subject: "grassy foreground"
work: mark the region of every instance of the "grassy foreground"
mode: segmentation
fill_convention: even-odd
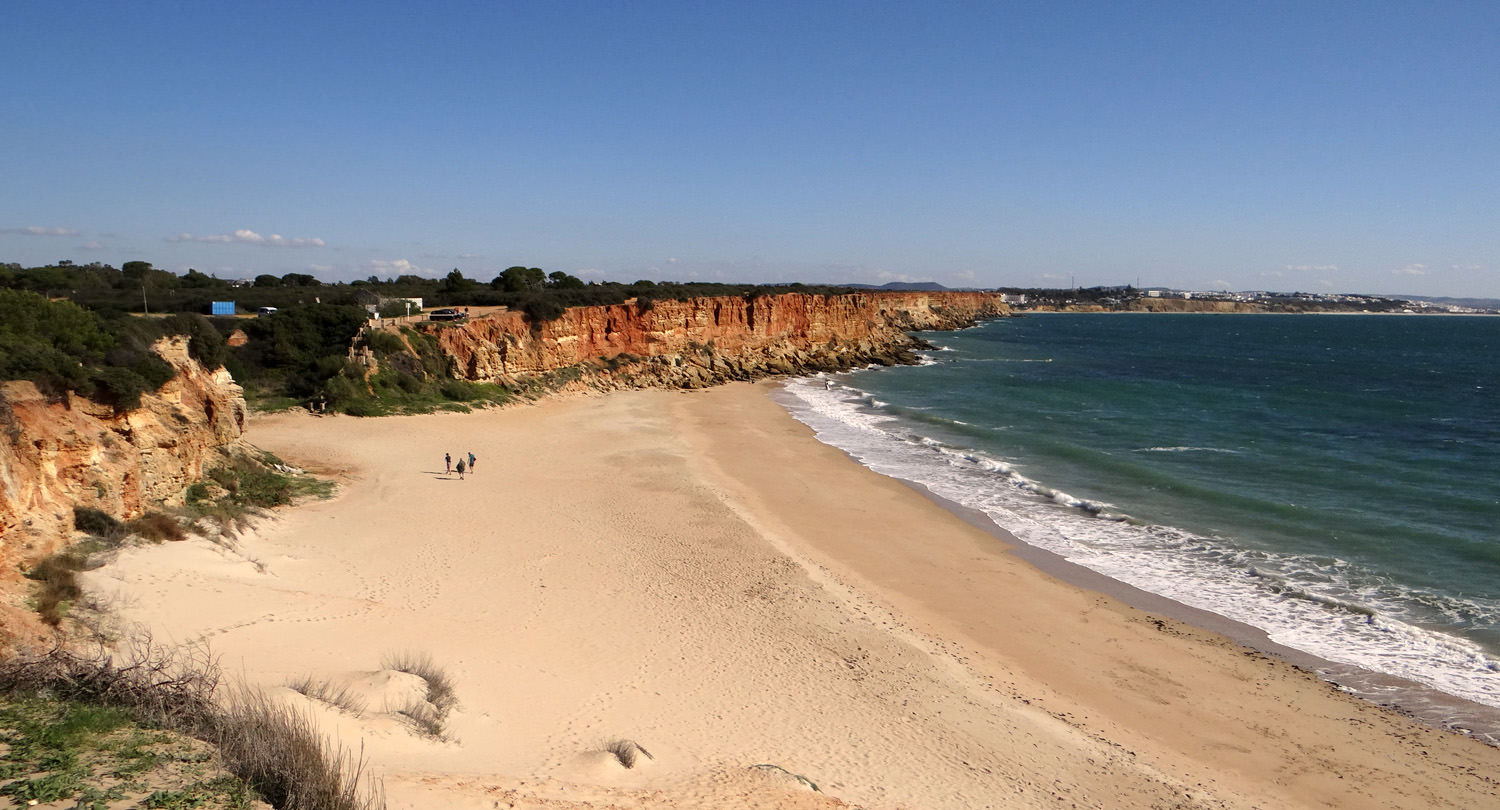
[[[7,748],[0,764],[0,793],[18,805],[56,805],[94,810],[123,805],[146,808],[248,808],[258,804],[245,782],[224,770],[211,746],[187,736],[139,724],[119,709],[45,698],[34,694],[0,698],[0,736]]]
[[[218,663],[205,649],[161,647],[145,635],[115,640],[111,649],[102,642],[114,635],[88,621],[98,610],[73,611],[86,597],[75,575],[94,567],[126,544],[185,541],[191,532],[233,550],[236,536],[250,517],[306,497],[330,497],[334,484],[304,474],[269,454],[238,449],[209,471],[206,480],[190,487],[183,508],[150,512],[127,523],[88,508],[75,508],[75,526],[85,537],[30,567],[24,574],[35,582],[31,601],[45,623],[60,629],[59,640],[86,629],[99,641],[89,652],[62,642],[50,650],[0,651],[0,800],[19,807],[98,808],[243,808],[268,806],[313,810],[377,810],[385,805],[379,784],[363,778],[363,761],[326,742],[309,717],[256,691],[222,688]]]
[[[89,653],[59,647],[43,652],[21,652],[0,663],[0,740],[6,745],[0,764],[0,795],[10,796],[15,806],[189,808],[243,808],[262,801],[287,810],[382,810],[385,801],[379,783],[365,778],[363,760],[326,741],[309,717],[251,690],[222,690],[218,661],[199,648],[162,648],[147,637],[136,637],[113,654],[100,647]]]

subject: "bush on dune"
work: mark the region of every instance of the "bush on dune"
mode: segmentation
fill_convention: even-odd
[[[158,543],[166,541],[180,542],[187,539],[187,534],[178,520],[169,515],[158,512],[149,512],[139,518],[132,521],[127,525],[130,530],[147,540]]]
[[[455,684],[451,676],[425,653],[400,652],[386,654],[382,659],[381,668],[407,673],[421,678],[426,684],[425,703],[417,702],[399,711],[424,731],[435,738],[442,739],[447,716],[458,703]]]
[[[137,722],[186,734],[217,746],[224,769],[242,780],[273,806],[287,810],[381,810],[386,805],[380,783],[366,778],[364,759],[328,742],[308,717],[260,693],[243,689],[221,691],[221,672],[217,659],[203,647],[169,648],[155,644],[149,636],[138,636],[120,652],[112,655],[101,647],[88,654],[59,646],[44,652],[22,651],[0,662],[0,692],[11,696],[38,695],[120,710]]]

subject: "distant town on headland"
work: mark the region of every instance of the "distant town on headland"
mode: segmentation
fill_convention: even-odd
[[[566,307],[615,304],[634,299],[644,301],[732,295],[756,295],[795,292],[818,294],[864,291],[981,291],[1001,293],[1015,311],[1133,311],[1314,312],[1444,314],[1500,314],[1500,299],[1310,292],[1186,290],[1134,285],[1054,288],[992,287],[948,287],[936,282],[891,282],[883,285],[808,283],[715,283],[639,280],[632,282],[586,282],[565,272],[513,266],[487,280],[466,277],[457,267],[439,278],[408,274],[382,279],[376,276],[348,282],[325,282],[308,273],[263,274],[250,278],[222,279],[191,268],[180,276],[143,261],[126,262],[119,268],[99,262],[80,265],[64,259],[48,266],[25,267],[17,263],[0,263],[0,288],[27,290],[55,299],[66,298],[86,307],[131,312],[191,312],[225,314],[212,309],[213,302],[234,297],[237,312],[254,314],[261,308],[305,304],[353,304],[391,316],[407,312],[391,302],[412,301],[433,305],[507,306],[525,309],[535,320],[555,319]]]
[[[1004,287],[983,289],[1001,292],[1014,309],[1056,309],[1096,307],[1106,310],[1135,310],[1134,302],[1145,300],[1220,302],[1255,305],[1271,311],[1302,312],[1330,311],[1345,312],[1484,314],[1500,314],[1500,299],[1393,295],[1381,296],[1364,294],[1256,291],[1200,291],[1153,287],[1138,288],[1128,285],[1060,289]],[[899,291],[937,291],[974,288],[950,288],[935,282],[892,282],[881,286],[856,284],[844,285],[852,288]]]

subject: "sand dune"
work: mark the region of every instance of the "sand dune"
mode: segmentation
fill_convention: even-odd
[[[996,534],[978,529],[903,484],[872,474],[820,443],[765,396],[767,386],[734,385],[698,393],[632,392],[503,411],[378,419],[281,415],[254,420],[250,440],[297,464],[346,474],[340,497],[291,510],[243,539],[238,554],[198,541],[133,551],[89,578],[127,617],[179,642],[208,640],[230,672],[303,704],[347,745],[364,746],[395,807],[865,807],[869,808],[1082,807],[1497,807],[1500,750],[1429,729],[1343,695],[1305,673],[1188,626],[1153,618],[1098,594],[1059,583],[1016,558]],[[425,653],[454,679],[458,701],[437,739],[400,712],[425,699],[421,680],[385,665],[398,652]],[[339,709],[284,687],[306,677],[358,696],[363,710]],[[443,453],[477,453],[478,471],[464,480],[443,475]],[[647,751],[625,768],[622,740]]]

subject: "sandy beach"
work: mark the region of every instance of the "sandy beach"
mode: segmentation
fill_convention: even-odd
[[[699,392],[635,391],[497,411],[372,419],[284,414],[254,419],[247,438],[290,462],[341,480],[340,496],[288,510],[242,537],[233,551],[199,540],[131,550],[87,580],[124,617],[173,642],[207,642],[230,674],[305,706],[347,747],[362,748],[394,808],[470,807],[1261,808],[1472,808],[1500,806],[1500,749],[1418,724],[1215,634],[1059,581],[1022,559],[1001,532],[976,525],[908,486],[866,470],[814,437],[767,396],[773,383],[730,385]],[[426,654],[455,680],[458,700],[441,740],[420,733],[399,711],[422,693],[414,677],[382,668],[386,656]],[[364,712],[339,711],[284,686],[307,675],[364,696]],[[443,454],[477,454],[478,470],[464,479],[444,473]],[[629,739],[650,753],[627,770],[605,747]]]

